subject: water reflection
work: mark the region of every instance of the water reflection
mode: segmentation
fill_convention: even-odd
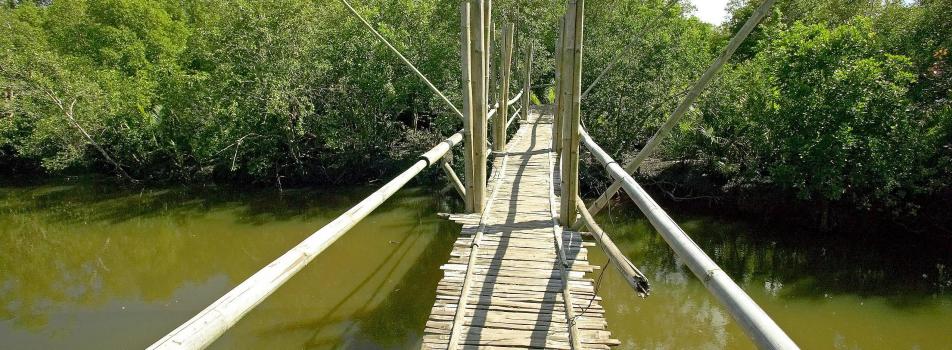
[[[94,182],[75,185],[0,187],[0,348],[140,348],[150,344],[369,193],[370,188],[331,192],[307,191],[249,193],[221,188],[148,190],[131,192],[109,188]],[[403,348],[419,340],[440,274],[438,267],[446,258],[459,227],[435,217],[434,211],[452,211],[443,196],[418,189],[402,191],[323,254],[216,343],[217,348]]]
[[[870,349],[947,349],[952,342],[952,298],[947,293],[952,280],[945,266],[952,266],[949,242],[938,238],[910,237],[895,233],[869,232],[863,235],[840,233],[822,235],[785,228],[731,222],[712,217],[673,215],[698,244],[760,304],[803,348]],[[612,270],[606,274],[599,293],[603,296],[610,328],[623,342],[626,349],[697,349],[754,348],[737,326],[684,265],[676,259],[664,241],[639,214],[636,208],[624,207],[598,219],[625,252],[648,275],[653,284],[653,294],[646,300],[636,299],[627,284]],[[605,262],[602,254],[593,254],[593,263]]]

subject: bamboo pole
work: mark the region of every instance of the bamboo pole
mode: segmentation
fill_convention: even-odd
[[[488,37],[489,7],[488,0],[471,0],[470,23],[472,46],[471,59],[473,60],[471,78],[473,85],[471,101],[474,109],[472,134],[474,150],[473,165],[473,212],[481,212],[485,205],[487,169],[487,134],[488,84],[487,75],[488,61],[487,50],[489,46]]]
[[[534,47],[532,45],[530,40],[527,35],[525,39],[527,53],[524,65],[524,73],[525,73],[523,85],[523,93],[522,114],[521,119],[524,121],[528,121],[529,112],[531,100],[531,73]]]
[[[557,153],[561,153],[561,117],[563,108],[562,93],[562,79],[563,61],[562,56],[566,23],[565,15],[560,20],[560,28],[555,50],[555,102],[555,108],[553,116],[552,147],[553,151]]]
[[[558,222],[558,214],[556,211],[555,196],[554,171],[553,156],[552,152],[548,152],[547,156],[549,172],[548,180],[549,190],[549,211],[554,244],[560,261],[559,265],[561,277],[563,275],[561,289],[565,312],[565,316],[568,322],[570,343],[572,350],[578,350],[583,349],[579,335],[578,326],[576,322],[575,308],[573,304],[573,299],[568,278],[569,274],[566,268],[568,265],[563,248],[563,240],[564,238],[563,229]]]
[[[448,151],[447,155],[442,158],[441,162],[441,166],[445,173],[450,183],[456,190],[462,199],[466,199],[466,192],[465,188],[460,180],[457,175],[455,171],[450,164],[451,160],[452,153]]]
[[[467,213],[475,213],[475,165],[475,144],[473,136],[473,130],[475,122],[473,94],[472,65],[472,59],[471,16],[471,2],[465,1],[460,4],[461,18],[461,57],[463,110],[464,114],[464,173],[465,189],[464,206]]]
[[[504,151],[506,144],[506,126],[509,116],[509,105],[510,107],[509,95],[511,68],[511,63],[515,28],[513,24],[507,24],[503,26],[502,35],[502,48],[499,54],[499,75],[500,79],[499,90],[497,97],[500,102],[499,110],[493,124],[493,151],[498,152]]]
[[[350,229],[393,195],[425,168],[435,163],[463,139],[463,132],[458,132],[425,153],[408,169],[350,209],[241,283],[195,316],[149,347],[149,349],[202,349],[208,346],[235,324],[246,314],[275,291]]]
[[[777,0],[766,0],[751,16],[740,30],[732,38],[723,52],[703,74],[690,90],[684,99],[677,107],[667,120],[652,137],[632,161],[627,164],[624,168],[628,174],[633,174],[639,167],[644,160],[654,152],[663,140],[691,107],[699,95],[707,86],[716,74],[729,60],[738,47],[743,43],[750,33],[767,14],[770,8]],[[614,181],[602,195],[597,198],[588,209],[594,216],[603,209],[622,186],[621,181]]]
[[[789,336],[689,237],[622,167],[594,142],[588,134],[583,132],[582,136],[584,144],[601,164],[605,166],[611,177],[623,183],[623,188],[680,259],[731,314],[745,332],[760,349],[799,349]]]
[[[584,32],[584,0],[569,0],[568,6],[565,36],[565,48],[563,52],[563,103],[565,107],[562,112],[562,120],[561,185],[561,198],[560,217],[562,225],[568,227],[572,226],[576,220],[576,200],[578,192],[580,103],[582,62],[582,52]]]
[[[382,42],[404,62],[418,77],[422,79],[427,86],[435,93],[461,118],[465,118],[462,112],[437,88],[432,84],[428,78],[424,75],[401,53],[367,21],[355,10],[347,0],[340,0],[346,6],[350,13],[359,19],[365,26],[369,30]]]

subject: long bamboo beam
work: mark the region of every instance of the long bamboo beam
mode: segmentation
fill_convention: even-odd
[[[407,65],[417,76],[423,80],[425,84],[445,102],[461,119],[465,119],[463,113],[437,88],[433,85],[427,77],[423,74],[397,49],[384,37],[367,21],[357,12],[347,0],[340,0],[346,6],[350,13],[360,20],[365,26],[369,30]]]
[[[581,113],[580,106],[583,40],[584,36],[584,0],[569,0],[567,7],[567,16],[564,38],[562,81],[563,87],[562,133],[561,172],[561,195],[560,218],[562,226],[571,227],[575,222],[577,217],[575,204],[579,187],[578,181],[579,169],[579,133]]]
[[[745,332],[760,349],[799,349],[792,339],[734,282],[667,214],[621,166],[614,161],[584,130],[581,134],[583,143],[595,157],[607,170],[613,179],[622,183],[622,187],[676,254],[715,297],[731,314]]]
[[[688,92],[686,96],[656,133],[651,138],[631,162],[624,167],[625,171],[629,174],[633,174],[640,166],[644,160],[656,150],[664,138],[668,136],[673,128],[682,118],[691,107],[697,98],[710,82],[716,74],[729,60],[736,50],[745,40],[751,32],[761,21],[768,14],[769,10],[776,0],[766,0],[751,16],[729,42],[726,48],[714,62],[703,74]],[[614,181],[602,195],[597,198],[588,209],[594,216],[603,209],[622,186],[621,181]]]
[[[576,207],[585,225],[591,230],[592,234],[600,248],[605,252],[611,262],[629,285],[633,288],[638,295],[644,297],[650,294],[650,285],[647,278],[621,251],[614,242],[595,221],[585,206],[584,202],[581,198],[577,198]]]
[[[263,301],[349,230],[393,195],[424,169],[435,163],[463,139],[463,132],[458,132],[425,153],[409,168],[346,212],[317,231],[293,248],[254,274],[186,322],[149,347],[149,349],[204,349],[240,320],[246,314]]]

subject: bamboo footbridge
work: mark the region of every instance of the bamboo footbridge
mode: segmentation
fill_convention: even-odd
[[[463,201],[465,213],[446,215],[463,227],[446,264],[441,267],[445,277],[435,286],[437,293],[428,321],[420,326],[422,349],[486,348],[491,349],[608,349],[621,343],[612,337],[591,273],[599,268],[588,263],[588,248],[603,250],[615,272],[620,273],[636,295],[647,296],[651,291],[647,278],[618,248],[593,218],[621,189],[633,201],[672,250],[732,316],[754,344],[763,349],[799,349],[786,333],[692,240],[631,176],[691,108],[695,100],[754,28],[765,17],[776,0],[765,0],[730,41],[722,53],[700,77],[660,128],[638,153],[623,166],[606,153],[581,125],[581,104],[585,97],[639,40],[631,42],[582,90],[582,58],[585,0],[567,0],[555,49],[555,105],[544,107],[531,106],[533,40],[523,40],[522,91],[511,95],[516,25],[504,24],[497,40],[491,0],[462,0],[460,6],[461,109],[440,90],[346,0],[339,0],[376,38],[388,47],[461,120],[462,129],[420,156],[409,168],[327,225],[323,227],[149,347],[153,349],[205,349],[333,243],[425,169],[438,164]],[[579,159],[582,148],[603,165],[614,183],[587,207],[579,194]],[[452,165],[454,155],[464,161],[462,180]],[[509,135],[513,124],[519,126],[510,140]]]
[[[609,336],[601,307],[595,299],[593,281],[584,276],[595,268],[588,264],[585,244],[578,232],[564,231],[558,224],[554,189],[558,179],[553,170],[555,156],[551,148],[551,118],[537,118],[538,114],[532,114],[527,124],[521,126],[503,155],[495,158],[492,178],[493,187],[483,214],[454,215],[450,218],[464,226],[448,263],[442,266],[445,276],[437,287],[437,298],[426,326],[423,349],[446,349],[451,342],[461,346],[569,349],[573,348],[602,349],[619,343]]]

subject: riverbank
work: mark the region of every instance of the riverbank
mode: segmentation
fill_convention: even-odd
[[[754,183],[718,176],[716,171],[709,168],[708,163],[700,161],[661,161],[654,159],[647,161],[635,177],[650,194],[665,206],[701,214],[718,215],[728,215],[736,219],[775,225],[786,225],[824,234],[876,232],[892,239],[897,231],[917,236],[952,238],[952,193],[952,188],[926,194],[908,195],[905,203],[879,203],[861,207],[845,198],[839,201],[798,198],[796,193],[770,183]],[[585,161],[582,183],[589,185],[582,191],[589,196],[598,196],[608,185],[610,180],[599,165]],[[627,197],[617,196],[614,203],[628,202]]]

